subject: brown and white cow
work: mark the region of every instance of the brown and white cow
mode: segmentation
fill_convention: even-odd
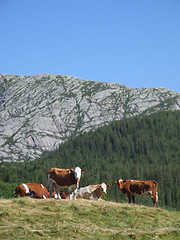
[[[151,196],[152,200],[154,204],[154,207],[156,207],[158,200],[158,191],[157,193],[158,186],[157,182],[154,180],[143,181],[137,180],[132,180],[130,179],[126,180],[119,178],[121,179],[115,180],[115,183],[118,183],[118,188],[121,189],[124,194],[126,194],[129,200],[129,203],[131,203],[131,197],[134,204],[135,202],[135,195],[147,195]]]
[[[96,200],[101,200],[101,197],[102,195],[107,193],[107,188],[111,186],[109,185],[104,184],[106,183],[100,183],[102,184],[95,185],[91,185],[78,189],[77,194],[77,198],[91,199]]]
[[[28,196],[34,198],[43,198],[45,199],[50,197],[50,193],[48,191],[47,186],[46,188],[43,184],[33,183],[24,183],[17,186],[14,193],[16,197],[21,196],[21,197]],[[56,192],[54,191],[53,190],[52,195],[55,199],[56,197]]]
[[[68,198],[69,194],[61,190],[62,191],[59,191],[60,196],[63,200],[64,199]],[[57,197],[57,194],[56,195]]]
[[[61,198],[60,194],[59,193],[59,188],[68,188],[69,193],[70,193],[69,197],[71,200],[72,196],[75,200],[76,198],[77,189],[79,188],[80,179],[81,177],[81,173],[85,170],[78,167],[74,168],[76,169],[70,169],[52,168],[50,169],[47,174],[48,188],[50,193],[50,197],[52,197],[51,195],[53,187],[54,185],[55,189],[55,190],[58,196],[57,198]]]

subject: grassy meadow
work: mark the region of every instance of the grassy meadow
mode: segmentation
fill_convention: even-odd
[[[75,201],[71,200],[39,199],[33,199],[26,197],[27,198],[0,199],[0,239],[52,239],[120,239],[162,239],[171,240],[180,239],[180,212],[176,211],[170,211],[160,208],[156,208],[139,205],[131,205],[123,203],[119,203],[102,200],[103,201],[96,201],[81,199]]]

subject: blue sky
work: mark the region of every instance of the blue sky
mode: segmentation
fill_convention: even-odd
[[[29,1],[23,0],[0,0],[0,73],[6,74],[31,75],[42,73],[64,74],[78,77],[89,80],[105,82],[113,82],[136,88],[147,87],[165,87],[180,92],[180,0],[174,0],[75,0],[33,0]]]

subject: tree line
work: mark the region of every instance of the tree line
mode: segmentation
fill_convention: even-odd
[[[12,187],[23,182],[38,182],[47,185],[46,174],[48,170],[53,167],[68,168],[73,168],[78,166],[86,170],[81,179],[81,186],[104,182],[111,185],[106,196],[103,197],[108,200],[119,201],[127,201],[126,197],[118,190],[114,180],[120,178],[146,180],[153,179],[158,182],[159,201],[158,206],[167,206],[180,209],[180,166],[179,162],[180,156],[180,111],[169,111],[165,112],[160,112],[146,116],[139,116],[131,118],[114,121],[108,125],[101,127],[94,131],[86,132],[71,138],[59,146],[59,148],[51,152],[45,152],[40,158],[30,162],[18,163],[1,163],[0,168],[0,197],[12,197]],[[138,204],[139,203],[153,206],[149,197],[137,197]]]

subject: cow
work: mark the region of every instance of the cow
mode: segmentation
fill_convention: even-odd
[[[158,186],[157,182],[154,180],[143,181],[137,180],[132,180],[130,179],[126,180],[119,178],[121,179],[115,180],[115,183],[118,183],[118,188],[122,190],[123,193],[127,195],[130,204],[131,202],[131,197],[134,204],[135,202],[135,195],[147,195],[151,196],[154,206],[155,208],[158,202],[158,191],[157,193]]]
[[[80,180],[81,176],[81,173],[85,171],[86,170],[79,168],[81,167],[77,167],[74,169],[66,169],[56,168],[52,168],[49,170],[48,171],[47,176],[48,188],[50,193],[50,197],[52,197],[52,189],[54,185],[55,189],[55,190],[57,194],[57,198],[59,198],[60,200],[61,197],[59,193],[59,188],[68,188],[69,196],[70,199],[76,199],[76,196],[77,190],[79,187]]]
[[[18,185],[15,190],[14,194],[17,198],[18,196],[22,197],[27,196],[34,198],[43,198],[45,199],[50,197],[50,193],[49,193],[47,188],[42,184],[34,183],[24,183],[19,185]],[[56,197],[56,192],[54,191],[53,190],[52,195],[55,199]]]
[[[106,183],[100,183],[102,184],[95,185],[91,185],[78,189],[77,194],[77,198],[91,199],[96,200],[101,200],[101,197],[102,195],[107,193],[107,188],[111,186],[109,185],[104,184]]]

